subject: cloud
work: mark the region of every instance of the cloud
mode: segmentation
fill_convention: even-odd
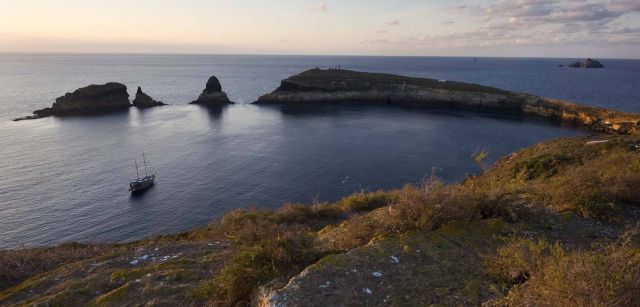
[[[319,3],[317,4],[312,6],[311,9],[312,10],[318,12],[328,12],[329,9],[327,4],[325,3]]]
[[[387,22],[387,25],[392,26],[398,26],[402,23],[401,22],[400,20],[394,20]]]
[[[449,10],[453,10],[458,14],[466,14],[467,20],[472,20],[480,26],[471,30],[440,35],[426,35],[419,38],[405,39],[402,43],[442,46],[447,47],[458,46],[462,47],[475,46],[501,46],[576,43],[634,43],[640,40],[638,29],[627,26],[623,27],[619,25],[622,16],[640,12],[640,0],[494,0],[481,5],[471,5],[465,4],[445,7]],[[453,24],[453,20],[442,22],[443,26]]]
[[[448,21],[443,21],[442,23],[443,25],[447,25],[447,26],[455,24],[455,21],[451,20],[446,20]]]

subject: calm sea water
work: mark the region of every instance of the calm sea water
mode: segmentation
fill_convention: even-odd
[[[310,202],[314,200],[334,200],[356,191],[396,188],[406,183],[418,183],[435,168],[440,176],[452,182],[479,170],[468,156],[478,148],[489,150],[492,160],[528,145],[550,138],[586,133],[580,129],[509,117],[413,109],[389,106],[339,106],[287,108],[248,105],[260,95],[274,89],[282,78],[309,68],[341,65],[345,68],[472,82],[630,111],[640,111],[640,95],[635,88],[640,82],[640,60],[605,60],[606,70],[561,69],[556,65],[572,61],[568,59],[499,59],[364,57],[132,55],[18,55],[0,54],[0,247],[47,245],[68,241],[124,241],[201,226],[235,208],[253,206],[275,208],[286,202]],[[54,118],[15,122],[9,120],[51,104],[56,97],[90,83],[103,83],[117,80],[129,86],[131,95],[138,85],[155,98],[171,104],[161,108],[92,117]],[[135,176],[133,159],[143,151],[148,153],[158,174],[157,185],[139,197],[131,197],[127,191],[128,180]],[[220,109],[209,109],[185,104],[198,96],[210,74],[218,76],[226,92],[239,104]]]

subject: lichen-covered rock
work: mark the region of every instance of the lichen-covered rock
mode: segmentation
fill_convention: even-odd
[[[604,65],[599,62],[599,61],[589,58],[584,61],[579,61],[568,65],[568,67],[575,68],[604,68]]]
[[[115,82],[110,82],[102,85],[91,85],[78,89],[71,93],[66,93],[64,96],[58,97],[52,107],[34,111],[34,115],[16,120],[27,119],[32,119],[50,116],[60,116],[87,115],[126,110],[131,106],[129,100],[126,85]]]
[[[205,88],[196,101],[191,102],[191,104],[210,105],[218,106],[221,105],[232,104],[228,97],[226,93],[222,91],[221,85],[218,79],[214,75],[208,79]]]
[[[147,108],[166,105],[163,102],[154,100],[154,99],[145,93],[141,90],[141,87],[138,87],[135,98],[132,103],[134,107],[143,108]]]
[[[274,289],[267,286],[262,288],[255,299],[258,306],[354,306],[358,305],[375,306],[423,306],[434,304],[449,306],[466,305],[477,305],[496,296],[490,289],[492,282],[483,271],[481,254],[495,249],[501,242],[500,236],[507,233],[504,223],[499,220],[488,220],[467,225],[454,223],[436,232],[418,232],[378,239],[365,246],[353,249],[345,253],[327,256],[294,277],[284,286]]]

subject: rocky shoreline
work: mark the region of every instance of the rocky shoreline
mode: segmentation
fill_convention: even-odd
[[[272,92],[262,96],[254,103],[259,104],[343,103],[355,103],[405,105],[433,108],[468,109],[496,112],[507,112],[579,123],[587,126],[594,131],[621,134],[640,135],[640,115],[636,114],[588,106],[564,100],[550,99],[530,94],[511,92],[491,87],[468,83],[384,74],[332,69],[325,70],[311,69],[283,80],[278,88]]]

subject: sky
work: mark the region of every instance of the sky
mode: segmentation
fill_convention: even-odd
[[[640,0],[490,0],[478,1],[456,0],[344,0],[336,1],[276,0],[270,1],[252,0],[0,0],[0,52],[58,52],[268,54],[359,55],[434,56],[474,56],[640,58]]]

